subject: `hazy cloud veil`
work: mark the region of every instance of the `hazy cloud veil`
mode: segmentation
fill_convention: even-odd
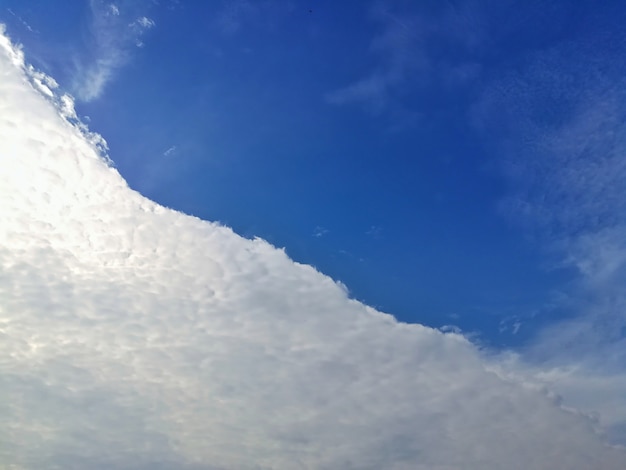
[[[401,469],[623,469],[626,455],[622,449],[607,446],[589,418],[562,408],[550,394],[493,373],[475,347],[461,336],[403,323],[348,298],[341,286],[309,266],[300,265],[264,241],[243,239],[227,228],[163,208],[130,190],[120,175],[99,156],[94,138],[71,119],[69,98],[53,98],[38,91],[36,77],[2,31],[0,38],[0,395],[0,462],[10,469]]]

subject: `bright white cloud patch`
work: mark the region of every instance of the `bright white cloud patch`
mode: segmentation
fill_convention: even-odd
[[[33,86],[20,54],[0,35],[0,337],[0,463],[14,469],[392,469],[623,469],[626,452],[605,445],[586,417],[563,409],[547,395],[489,371],[475,348],[464,338],[416,325],[403,324],[347,297],[342,287],[308,266],[297,264],[265,241],[242,239],[229,229],[163,208],[129,189],[119,174],[98,156],[93,137],[67,116],[67,96],[62,110]]]

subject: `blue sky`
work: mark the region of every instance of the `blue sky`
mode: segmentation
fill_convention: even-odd
[[[77,99],[77,110],[108,141],[111,158],[132,187],[163,205],[209,220],[219,220],[247,237],[259,236],[285,249],[295,260],[313,265],[347,285],[352,295],[402,320],[435,326],[456,325],[494,345],[519,344],[546,322],[570,313],[555,302],[576,275],[550,258],[544,233],[535,238],[502,203],[514,193],[517,182],[507,178],[503,163],[526,146],[525,135],[517,135],[510,100],[541,125],[550,126],[550,119],[566,119],[568,96],[525,96],[523,77],[543,52],[569,47],[589,47],[590,40],[611,41],[602,36],[619,33],[619,22],[609,5],[599,11],[589,3],[498,2],[497,7],[483,2],[114,2],[75,2],[53,6],[47,2],[4,1],[2,15],[12,36],[23,44],[33,63],[52,76]],[[573,64],[547,63],[548,87],[558,87],[556,76]],[[509,80],[519,85],[516,96],[496,96]]]
[[[57,2],[0,0],[0,22],[34,68],[21,64],[4,31],[0,31],[0,121],[1,207],[9,209],[9,229],[0,232],[1,293],[8,307],[0,306],[0,332],[19,339],[0,352],[11,359],[0,372],[11,400],[3,400],[22,444],[65,413],[69,420],[29,466],[20,450],[8,455],[27,469],[70,456],[74,437],[84,435],[83,404],[105,397],[93,428],[99,433],[91,444],[76,440],[101,468],[148,468],[155,461],[178,468],[213,456],[222,468],[255,468],[261,455],[266,468],[285,468],[295,445],[313,443],[300,468],[349,468],[340,449],[325,453],[325,439],[356,432],[349,455],[380,468],[414,468],[420,454],[450,468],[502,468],[533,456],[536,469],[550,462],[606,462],[606,468],[620,468],[621,454],[599,442],[626,443],[626,78],[626,9],[621,2],[515,1],[201,1],[150,0]],[[230,447],[267,409],[275,413],[264,437],[249,436],[250,456],[214,449],[200,438],[212,431]],[[128,442],[142,463],[111,465],[100,452],[109,441],[123,449]],[[118,174],[141,196],[126,190],[118,175],[89,155],[101,134]],[[489,443],[510,435],[481,461],[467,436]],[[246,241],[219,227],[164,210],[160,205],[232,228]],[[500,405],[504,433],[493,427],[492,399]],[[431,419],[441,438],[432,446],[422,424]],[[344,285],[351,297],[395,317],[400,324],[344,297]],[[573,433],[555,446],[550,439],[561,430]],[[291,419],[314,415],[307,429]],[[366,409],[365,427],[351,428]],[[433,333],[419,325],[465,335]],[[338,424],[331,418],[336,411],[346,418]],[[107,430],[129,429],[122,437]],[[377,443],[362,454],[363,442]]]

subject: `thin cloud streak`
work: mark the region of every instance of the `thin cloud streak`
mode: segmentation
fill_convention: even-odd
[[[398,120],[398,115],[411,116],[417,111],[404,103],[438,82],[444,83],[451,88],[460,87],[475,80],[481,72],[480,67],[476,62],[475,50],[482,41],[482,32],[471,15],[447,2],[432,11],[419,11],[428,7],[407,10],[404,2],[380,1],[374,3],[370,11],[371,20],[376,23],[378,31],[371,41],[369,51],[376,58],[374,66],[361,77],[349,84],[326,94],[326,102],[336,105],[357,105],[374,115],[389,113],[392,119]],[[440,54],[434,54],[429,45],[435,37],[445,43],[452,43],[464,52],[464,57],[454,64]]]
[[[326,98],[329,103],[340,105],[354,103],[362,104],[369,111],[375,114],[381,113],[388,105],[394,91],[415,73],[428,67],[428,62],[419,43],[426,33],[424,24],[416,18],[406,18],[401,21],[394,15],[388,11],[387,6],[379,5],[373,11],[372,16],[376,22],[382,25],[382,32],[373,39],[370,48],[372,53],[381,58],[378,66],[368,74],[345,87],[338,89],[327,94]]]
[[[73,92],[80,101],[92,101],[100,97],[106,86],[115,76],[118,70],[131,60],[133,47],[143,47],[143,38],[148,30],[152,29],[155,25],[154,21],[144,15],[132,18],[122,9],[116,5],[100,0],[90,0],[91,21],[90,28],[92,43],[86,59],[75,58],[75,74],[72,87]]]

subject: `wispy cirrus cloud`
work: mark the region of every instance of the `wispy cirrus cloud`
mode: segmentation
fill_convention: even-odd
[[[19,15],[12,10],[11,8],[7,8],[7,10],[22,26],[30,32],[33,33],[39,33],[34,29],[32,28],[30,24],[26,21]]]
[[[133,47],[143,47],[143,38],[148,30],[152,29],[155,25],[154,21],[146,16],[138,14],[137,4],[117,4],[99,0],[90,0],[90,23],[89,27],[90,35],[87,52],[75,59],[75,72],[72,85],[72,90],[76,97],[82,101],[91,101],[98,98],[103,92],[107,84],[112,80],[119,69],[128,63],[132,56]]]
[[[316,226],[313,232],[313,236],[317,238],[320,238],[328,234],[329,232],[330,231],[326,228],[318,225],[319,226]]]
[[[376,115],[386,112],[406,118],[407,114],[413,121],[410,110],[402,107],[401,103],[411,96],[430,86],[433,82],[444,82],[456,87],[475,79],[480,73],[480,67],[469,52],[480,42],[480,28],[476,25],[472,16],[465,14],[465,9],[469,9],[467,5],[456,7],[449,2],[441,4],[441,8],[430,9],[413,6],[407,7],[406,2],[378,1],[370,9],[370,16],[378,31],[372,38],[369,50],[374,59],[374,66],[354,82],[326,94],[327,102],[338,105],[355,104]],[[435,37],[443,44],[449,43],[466,52],[453,60],[440,50],[432,49]],[[392,116],[396,121],[398,116]]]
[[[178,150],[177,146],[173,145],[163,152],[163,156],[166,157],[170,157],[175,156],[178,151]]]
[[[607,446],[584,415],[563,409],[554,398],[516,379],[502,376],[466,338],[417,325],[405,324],[349,298],[342,286],[310,267],[293,262],[280,250],[259,239],[243,239],[227,228],[163,208],[130,189],[118,173],[103,161],[85,128],[77,127],[54,103],[29,84],[30,69],[6,37],[0,34],[0,204],[3,214],[0,236],[0,383],[1,392],[0,460],[8,466],[21,469],[148,468],[201,470],[279,468],[426,470],[436,468],[491,469],[514,468],[622,469],[625,457],[623,449]]]
[[[329,103],[336,104],[360,103],[373,113],[379,113],[388,105],[391,95],[416,73],[427,68],[428,62],[420,43],[426,33],[423,29],[425,25],[417,16],[400,18],[390,11],[386,5],[378,4],[372,11],[372,17],[381,27],[381,32],[375,36],[370,45],[371,52],[380,58],[380,62],[371,72],[342,88],[328,93],[326,98]]]
[[[561,294],[560,309],[567,312],[567,318],[552,322],[542,329],[523,352],[521,358],[545,372],[534,374],[566,397],[565,404],[589,410],[602,410],[599,420],[616,429],[626,429],[626,400],[616,397],[626,397],[626,296],[623,291],[626,280],[626,104],[625,82],[626,62],[610,45],[624,43],[621,21],[594,10],[588,21],[601,21],[602,36],[587,34],[534,51],[488,84],[472,115],[479,129],[497,142],[498,163],[509,184],[508,196],[502,201],[501,211],[512,222],[525,230],[529,237],[548,257],[551,269],[569,269],[571,281]],[[615,393],[609,402],[599,388],[600,383],[610,384]]]

